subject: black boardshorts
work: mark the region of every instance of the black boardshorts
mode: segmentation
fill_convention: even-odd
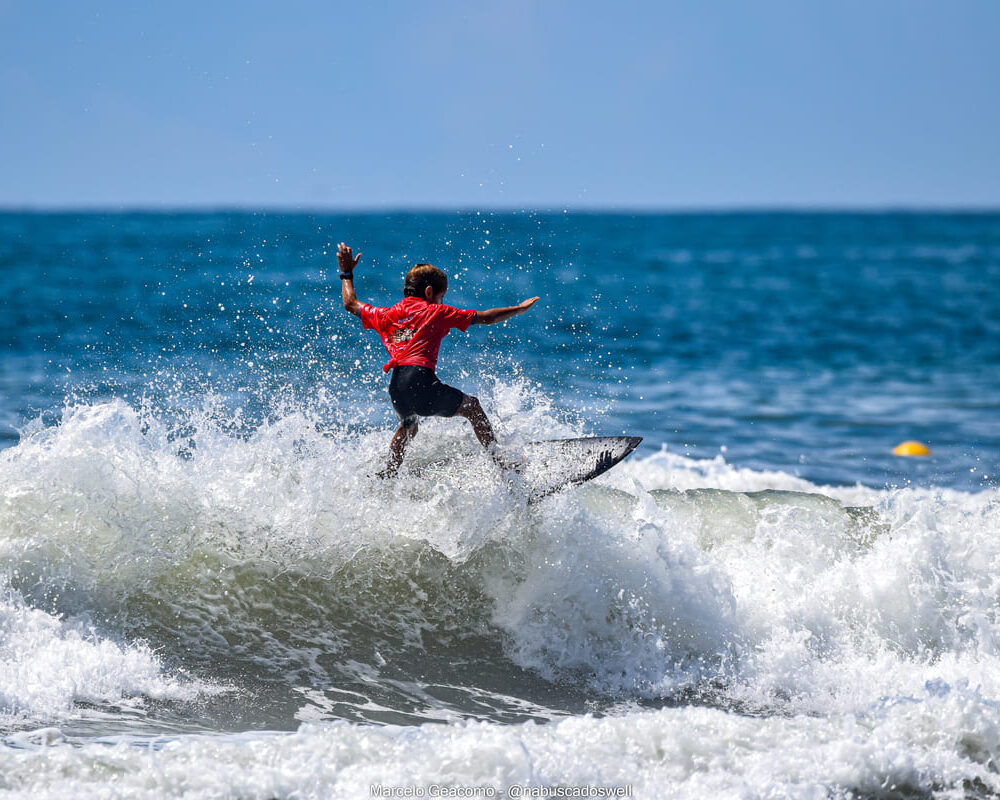
[[[453,417],[464,399],[464,392],[441,382],[432,369],[418,366],[403,365],[393,368],[388,391],[394,408],[403,426],[409,428],[416,425],[420,416],[432,416]]]

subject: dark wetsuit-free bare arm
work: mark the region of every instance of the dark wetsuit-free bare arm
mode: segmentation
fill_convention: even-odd
[[[481,311],[477,311],[477,315],[472,324],[495,324],[506,320],[512,317],[525,312],[533,306],[540,298],[537,296],[524,301],[517,306],[497,308]]]
[[[338,263],[341,275],[342,293],[342,299],[345,310],[355,315],[359,315],[359,308],[360,304],[356,296],[353,284],[353,271],[360,260],[361,252],[354,258],[351,247],[341,242],[338,246]]]

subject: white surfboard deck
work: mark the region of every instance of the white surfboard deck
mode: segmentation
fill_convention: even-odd
[[[584,483],[606,472],[629,455],[642,441],[642,437],[622,436],[607,436],[552,440],[529,443],[520,448],[525,460],[514,479],[528,490],[529,501],[535,501],[553,493],[564,487]],[[497,470],[486,462],[482,454],[454,457],[422,466],[415,471],[419,475],[472,487],[484,478],[484,469]]]

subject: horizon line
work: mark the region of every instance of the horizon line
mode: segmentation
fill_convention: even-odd
[[[228,203],[150,204],[65,204],[7,204],[0,202],[0,214],[150,214],[253,214],[262,213],[331,215],[412,214],[473,214],[478,213],[529,214],[686,215],[785,214],[968,214],[972,215],[1000,213],[1000,205],[888,203],[884,204],[787,204],[706,205],[702,206],[640,205],[633,206],[559,205],[549,206],[505,205],[481,206],[438,204],[361,204],[354,206],[331,206],[300,204],[250,204]]]

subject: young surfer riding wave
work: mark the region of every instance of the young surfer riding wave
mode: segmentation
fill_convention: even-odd
[[[401,423],[392,439],[386,468],[380,475],[387,477],[395,475],[401,465],[407,446],[417,433],[419,418],[429,416],[452,417],[458,415],[470,421],[477,439],[501,467],[509,466],[497,451],[494,431],[478,399],[440,381],[435,372],[441,341],[453,327],[465,332],[471,324],[494,324],[528,311],[540,298],[530,298],[515,306],[489,309],[484,311],[464,310],[442,304],[449,284],[446,273],[431,264],[421,263],[410,269],[405,278],[403,300],[390,307],[377,307],[358,301],[353,284],[353,272],[361,257],[360,252],[355,258],[350,247],[341,242],[337,247],[344,309],[360,318],[364,327],[377,330],[391,357],[382,369],[392,372],[389,387],[390,399]]]

